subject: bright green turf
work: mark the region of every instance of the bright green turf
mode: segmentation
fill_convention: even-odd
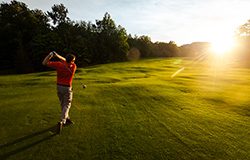
[[[54,134],[49,128],[53,127],[59,119],[60,114],[59,103],[56,95],[55,76],[55,71],[22,75],[0,76],[0,95],[1,99],[0,110],[1,119],[0,124],[0,159],[14,159],[18,160],[37,159],[58,159],[62,160],[75,159],[139,159],[143,160],[152,159],[158,160],[163,159],[226,159],[240,159],[245,160],[250,158],[250,69],[241,67],[235,63],[213,62],[204,62],[192,64],[190,60],[174,59],[150,59],[137,62],[131,62],[100,65],[78,70],[77,76],[74,81],[74,97],[71,112],[71,119],[75,121],[75,125],[64,128],[61,135]],[[187,65],[185,69],[171,80],[170,76],[183,65]],[[81,89],[80,82],[87,84],[88,89]]]

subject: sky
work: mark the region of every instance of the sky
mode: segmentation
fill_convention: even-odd
[[[250,0],[18,0],[27,4],[29,9],[40,9],[44,11],[51,11],[51,7],[55,4],[63,4],[69,11],[68,15],[71,20],[76,21],[83,21],[95,23],[95,20],[101,20],[106,12],[110,14],[112,19],[115,21],[116,25],[120,25],[125,28],[128,34],[140,36],[143,35],[149,36],[153,42],[159,41],[164,42],[174,41],[178,45],[188,44],[194,42],[209,42],[222,41],[231,39],[239,26],[247,22],[250,18]],[[2,0],[2,2],[10,2],[10,0]]]

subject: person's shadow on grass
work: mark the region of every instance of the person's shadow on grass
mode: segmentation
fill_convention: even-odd
[[[57,131],[57,125],[55,125],[53,126],[48,128],[31,134],[19,138],[13,141],[9,142],[5,144],[1,144],[0,146],[0,150],[4,151],[6,151],[2,153],[0,152],[0,159],[2,160],[6,159],[11,156],[21,152],[30,148],[40,143],[50,139],[56,135],[58,134]],[[42,137],[43,138],[39,138],[41,135]],[[21,147],[16,147],[16,146],[20,146]],[[28,142],[33,141],[30,143]],[[45,136],[42,136],[43,134]],[[15,148],[14,150],[12,149]]]

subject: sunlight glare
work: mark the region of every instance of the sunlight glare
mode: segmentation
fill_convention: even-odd
[[[224,38],[226,39],[219,39],[212,42],[212,44],[211,49],[213,53],[217,56],[222,56],[227,53],[231,51],[234,45],[234,41],[233,40],[229,38]]]

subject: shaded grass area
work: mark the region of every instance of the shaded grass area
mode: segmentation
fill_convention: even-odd
[[[250,97],[250,73],[248,69],[231,66],[216,68],[206,61],[198,63],[194,66],[190,66],[173,78],[170,76],[184,65],[190,63],[190,60],[176,59],[152,59],[141,61],[100,65],[78,70],[77,77],[74,82],[74,97],[71,112],[71,118],[75,121],[75,125],[64,128],[61,135],[56,135],[53,130],[60,116],[59,102],[56,96],[55,72],[47,72],[23,75],[0,76],[0,95],[1,99],[0,110],[1,117],[0,126],[0,153],[1,159],[120,159],[226,159],[249,159],[250,151],[250,125],[249,121]],[[80,82],[88,85],[86,89],[81,89]]]

